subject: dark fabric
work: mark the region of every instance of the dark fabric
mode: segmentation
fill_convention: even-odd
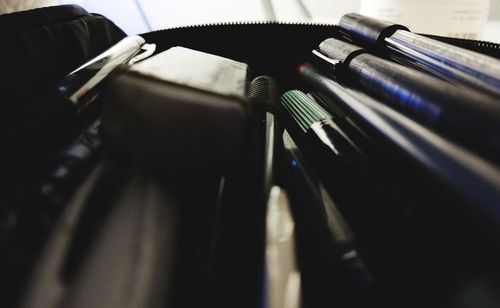
[[[4,15],[0,15],[0,39],[3,47],[0,51],[0,57],[3,61],[0,86],[2,92],[25,94],[40,90],[55,83],[72,70],[118,41],[125,36],[124,32],[109,20],[102,16],[90,14],[80,7],[72,5],[65,5],[38,9]]]
[[[0,15],[0,58],[3,62],[0,66],[0,136],[3,141],[3,150],[0,159],[0,167],[7,172],[11,171],[19,178],[28,178],[22,174],[34,174],[33,166],[40,167],[42,158],[50,158],[53,153],[49,149],[60,135],[68,132],[68,126],[61,111],[65,104],[51,93],[58,81],[75,69],[125,37],[125,33],[111,21],[101,15],[91,14],[77,5],[64,5]],[[24,173],[19,171],[19,165],[25,167]],[[17,165],[14,170],[5,170]],[[1,176],[0,180],[5,180],[5,176]],[[13,181],[10,175],[7,180]]]
[[[0,40],[2,44],[0,51],[0,57],[3,61],[0,71],[0,99],[3,117],[2,125],[9,131],[21,122],[35,121],[54,106],[41,106],[41,101],[37,99],[41,93],[57,83],[63,76],[98,54],[124,37],[125,33],[109,20],[102,16],[90,14],[80,7],[73,5],[64,5],[14,13],[0,16]]]
[[[62,111],[65,102],[50,93],[54,85],[66,75],[123,38],[126,34],[109,20],[102,16],[88,13],[80,7],[71,5],[37,9],[4,15],[0,15],[0,58],[2,62],[0,66],[0,137],[2,141],[0,156],[0,209],[12,207],[17,215],[16,236],[9,242],[9,246],[1,246],[3,253],[0,254],[0,263],[5,266],[0,272],[5,273],[0,284],[3,294],[1,307],[9,307],[16,301],[37,250],[46,231],[47,222],[42,202],[37,198],[38,182],[45,176],[60,146],[66,142],[67,137],[73,134],[74,119],[66,118]]]

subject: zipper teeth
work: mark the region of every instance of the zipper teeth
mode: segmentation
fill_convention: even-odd
[[[485,41],[456,38],[435,35],[425,34],[417,34],[419,35],[439,41],[460,47],[470,50],[475,51],[500,59],[500,44]]]
[[[175,27],[157,30],[146,33],[144,34],[159,33],[175,30],[190,30],[200,28],[211,27],[234,26],[270,25],[309,27],[330,27],[335,29],[339,29],[336,24],[316,22],[309,22],[305,21],[303,22],[287,21],[239,21],[235,22],[223,22],[207,23]],[[500,44],[484,41],[456,38],[434,35],[418,33],[420,35],[439,41],[488,55],[500,59]]]
[[[198,28],[209,27],[232,26],[262,25],[287,25],[296,26],[333,27],[337,28],[337,25],[328,23],[314,22],[305,22],[307,21],[302,22],[284,21],[240,21],[236,22],[219,22],[199,24],[183,26],[168,28],[156,30],[149,33],[156,33],[165,31],[176,30],[182,30]]]

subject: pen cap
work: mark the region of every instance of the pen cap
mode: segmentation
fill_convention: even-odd
[[[384,43],[384,39],[392,35],[396,30],[403,30],[410,31],[407,27],[382,20],[369,17],[354,13],[350,13],[343,16],[339,22],[339,26],[342,30],[341,31],[351,37],[356,41],[364,45],[372,47],[382,47]]]

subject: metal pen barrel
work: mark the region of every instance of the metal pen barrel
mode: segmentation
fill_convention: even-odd
[[[500,61],[492,57],[442,42],[413,33],[407,28],[401,25],[357,14],[351,13],[343,16],[339,23],[342,32],[361,45],[377,51],[386,51],[414,62],[419,66],[431,72],[435,71],[451,80],[500,98]]]
[[[334,74],[339,78],[348,78],[363,89],[399,111],[415,119],[424,125],[448,136],[496,160],[500,151],[500,103],[490,96],[455,86],[449,83],[426,74],[373,55],[362,49],[351,44],[335,39],[327,39],[320,44],[319,51],[328,58],[340,61],[338,65],[341,70],[335,70]],[[332,64],[318,57],[318,61],[328,68],[332,68]]]
[[[417,62],[438,71],[453,80],[461,82],[477,90],[484,91],[496,97],[500,97],[500,61],[494,58],[469,50],[447,44],[403,30],[399,30],[389,37],[385,38],[386,45],[391,51],[400,54]]]

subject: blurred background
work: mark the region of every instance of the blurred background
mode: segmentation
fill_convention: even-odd
[[[118,1],[86,0],[62,1],[64,3],[77,3],[91,12],[103,14],[114,21],[129,34],[137,34],[149,31],[182,26],[209,23],[235,21],[262,21],[266,20],[337,23],[341,16],[348,12],[356,12],[404,24],[415,32],[485,40],[500,42],[500,0],[462,0],[458,1],[442,0],[209,0],[184,0],[180,1],[166,0],[122,0]]]

